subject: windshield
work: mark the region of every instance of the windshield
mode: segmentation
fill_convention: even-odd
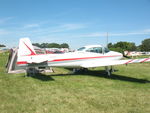
[[[107,53],[110,51],[108,48],[104,48],[104,52]]]
[[[92,48],[87,49],[89,50],[85,50],[88,52],[101,53],[102,53],[102,48],[100,47],[94,47]]]

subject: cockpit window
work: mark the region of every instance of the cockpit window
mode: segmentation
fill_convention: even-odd
[[[101,53],[102,53],[102,48],[100,47],[94,47],[92,48],[87,49],[89,50],[85,50],[88,52]]]
[[[104,53],[108,53],[110,50],[108,48],[104,48]]]
[[[81,51],[85,49],[85,47],[80,47],[82,48],[77,49],[77,51]]]

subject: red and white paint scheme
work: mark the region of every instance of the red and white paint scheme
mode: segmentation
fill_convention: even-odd
[[[36,54],[30,41],[29,38],[21,38],[19,44],[18,55],[17,64],[18,66],[27,67],[37,67],[41,66],[60,67],[64,67],[83,68],[97,67],[104,66],[110,66],[124,64],[134,63],[141,62],[145,62],[150,61],[150,58],[138,59],[121,60],[121,59],[123,56],[122,54],[118,52],[110,51],[106,48],[99,45],[92,45],[83,47],[74,52],[65,53],[61,54]]]

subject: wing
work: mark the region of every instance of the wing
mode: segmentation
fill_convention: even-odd
[[[150,58],[143,58],[141,59],[136,59],[122,60],[109,60],[101,62],[93,61],[85,63],[82,65],[81,66],[85,68],[95,67],[106,66],[119,65],[124,64],[137,63],[150,62]]]

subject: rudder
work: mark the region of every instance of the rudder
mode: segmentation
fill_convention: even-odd
[[[19,42],[18,56],[27,56],[36,55],[36,53],[29,38],[21,38]]]

